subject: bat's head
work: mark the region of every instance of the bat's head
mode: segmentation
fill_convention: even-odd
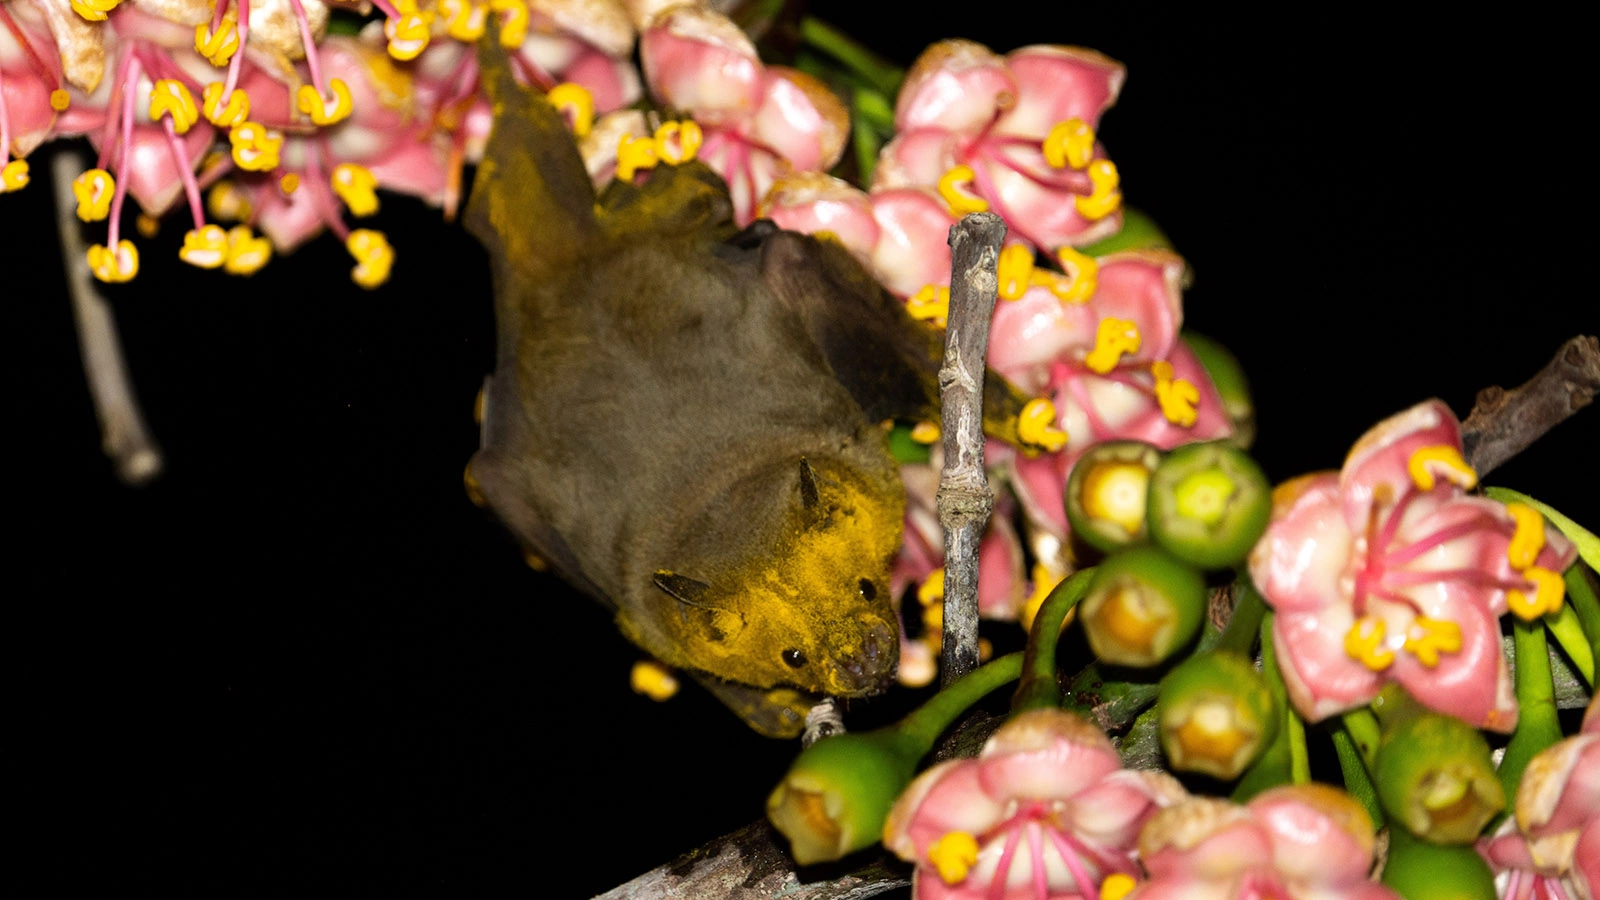
[[[891,484],[842,462],[798,460],[746,480],[736,491],[778,491],[783,500],[776,515],[755,515],[737,522],[699,521],[686,530],[680,558],[696,565],[657,570],[650,576],[655,597],[647,606],[655,620],[644,629],[631,628],[624,615],[623,627],[646,646],[665,645],[664,661],[742,686],[777,690],[772,696],[790,696],[781,689],[792,688],[807,694],[852,697],[880,692],[890,684],[898,659],[898,621],[889,598],[889,566],[900,540],[903,502],[897,478]],[[752,502],[718,503],[716,509],[752,509]],[[665,641],[648,640],[642,630],[660,630]]]

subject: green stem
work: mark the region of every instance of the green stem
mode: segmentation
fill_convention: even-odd
[[[870,88],[856,88],[853,94],[852,142],[856,160],[860,183],[869,185],[875,167],[883,136],[893,132],[892,112],[883,96]]]
[[[1290,777],[1293,784],[1305,784],[1311,782],[1311,776],[1305,726],[1292,707],[1286,705],[1284,712],[1284,727],[1288,733],[1289,745]]]
[[[883,60],[864,46],[827,23],[807,15],[800,22],[799,31],[802,41],[807,45],[827,53],[842,63],[849,69],[866,80],[886,96],[895,96],[904,77],[904,71]]]
[[[952,724],[973,704],[1001,686],[1017,679],[1022,673],[1024,653],[1016,652],[997,658],[974,670],[937,693],[921,707],[904,717],[893,729],[912,741],[919,742],[926,752],[946,729]]]
[[[1262,650],[1262,673],[1272,693],[1280,715],[1281,726],[1274,740],[1237,782],[1231,797],[1234,802],[1243,803],[1262,791],[1293,781],[1297,774],[1290,732],[1297,727],[1302,727],[1287,697],[1287,691],[1278,668],[1271,634],[1273,614],[1268,612],[1263,615],[1259,628]],[[1303,730],[1301,731],[1302,755],[1304,751]]]
[[[1381,728],[1377,718],[1369,708],[1360,708],[1344,713],[1341,720],[1343,728],[1351,738],[1369,772],[1376,766],[1377,751],[1381,742]]]
[[[1375,826],[1381,826],[1385,820],[1368,767],[1368,763],[1356,740],[1342,723],[1331,732],[1334,746],[1341,770],[1346,791],[1361,803],[1372,819]]]
[[[1090,568],[1078,571],[1058,584],[1040,606],[1030,632],[1023,669],[1023,676],[1012,702],[1012,714],[1030,709],[1061,706],[1061,695],[1056,667],[1056,651],[1065,617],[1086,594],[1095,569]]]
[[[1247,658],[1251,656],[1265,610],[1264,600],[1247,576],[1241,575],[1235,583],[1236,603],[1232,616],[1215,645],[1216,649],[1233,651]]]
[[[1573,564],[1565,574],[1567,600],[1590,644],[1592,657],[1600,663],[1600,600],[1585,564]]]
[[[1563,605],[1558,613],[1545,616],[1543,620],[1547,629],[1565,654],[1573,669],[1593,688],[1595,683],[1595,649],[1588,639],[1572,605]]]
[[[1507,798],[1514,798],[1523,772],[1532,758],[1562,738],[1544,629],[1542,622],[1527,623],[1518,619],[1513,621],[1513,639],[1515,651],[1515,688],[1519,711],[1518,725],[1506,747],[1498,769],[1498,776]]]

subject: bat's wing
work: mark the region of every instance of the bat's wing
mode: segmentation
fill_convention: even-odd
[[[943,357],[944,334],[911,318],[900,302],[886,292],[844,248],[837,243],[774,229],[760,237],[762,275],[779,297],[796,311],[835,374],[872,421],[894,418],[938,421],[940,408],[938,373]],[[990,369],[985,380],[984,425],[988,436],[1020,446],[1017,418],[1031,398]]]

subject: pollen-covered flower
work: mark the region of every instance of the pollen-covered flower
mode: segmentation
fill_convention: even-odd
[[[1544,523],[1535,511],[1466,494],[1477,477],[1462,459],[1459,423],[1445,404],[1433,399],[1383,421],[1358,440],[1340,472],[1308,475],[1282,485],[1275,491],[1273,520],[1250,556],[1250,575],[1276,613],[1273,630],[1280,666],[1295,708],[1312,722],[1371,701],[1387,681],[1397,682],[1425,706],[1483,728],[1509,733],[1518,719],[1497,620],[1509,607],[1530,618],[1561,608],[1561,573],[1576,556],[1572,544]]]
[[[1127,896],[1127,900],[1256,900],[1262,898],[1298,900],[1401,900],[1396,892],[1367,878],[1373,862],[1374,838],[1372,821],[1361,805],[1344,792],[1323,784],[1311,783],[1276,788],[1257,795],[1247,805],[1238,806],[1219,799],[1195,797],[1152,816],[1137,840],[1149,880]]]
[[[1094,51],[1072,47],[1035,45],[1001,56],[969,40],[947,40],[931,46],[913,65],[898,96],[895,112],[896,137],[884,147],[874,174],[873,190],[914,186],[935,188],[956,216],[985,209],[1001,216],[1014,231],[1043,250],[1085,245],[1115,233],[1121,224],[1121,199],[1117,171],[1094,136],[1101,115],[1114,104],[1125,74],[1122,65]]]
[[[1600,715],[1595,715],[1600,703],[1592,699],[1582,732],[1548,748],[1528,763],[1515,800],[1515,816],[1506,820],[1494,836],[1479,841],[1478,850],[1495,870],[1499,896],[1505,900],[1528,900],[1564,896],[1577,900],[1592,900],[1600,895]]]
[[[849,116],[842,103],[819,81],[795,69],[763,65],[749,39],[729,18],[705,8],[684,4],[661,11],[641,33],[639,49],[646,82],[658,100],[693,117],[705,134],[698,157],[726,180],[739,225],[753,220],[756,208],[777,178],[793,172],[826,170],[839,160],[849,128]]]
[[[1061,900],[1099,897],[1101,884],[1109,875],[1136,876],[1138,872],[1134,844],[1140,828],[1155,813],[1187,796],[1176,780],[1162,772],[1124,770],[1112,742],[1098,729],[1077,715],[1051,707],[1021,713],[995,731],[977,758],[945,761],[920,774],[896,803],[884,828],[884,844],[893,852],[916,865],[913,888],[919,900]]]

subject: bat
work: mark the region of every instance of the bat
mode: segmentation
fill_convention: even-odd
[[[688,671],[758,732],[780,738],[799,734],[806,711],[824,696],[861,697],[887,688],[897,664],[899,629],[888,588],[889,568],[901,538],[905,493],[887,442],[885,420],[935,418],[943,336],[913,319],[842,246],[760,222],[737,230],[724,182],[699,162],[659,167],[644,183],[614,182],[597,196],[561,114],[513,80],[497,43],[487,39],[478,50],[495,121],[463,219],[491,257],[496,311],[496,366],[484,387],[481,446],[468,465],[468,483],[525,547],[565,579],[610,608],[623,635],[661,662]],[[1028,398],[990,373],[984,415],[991,435],[1016,442],[1016,416]]]

